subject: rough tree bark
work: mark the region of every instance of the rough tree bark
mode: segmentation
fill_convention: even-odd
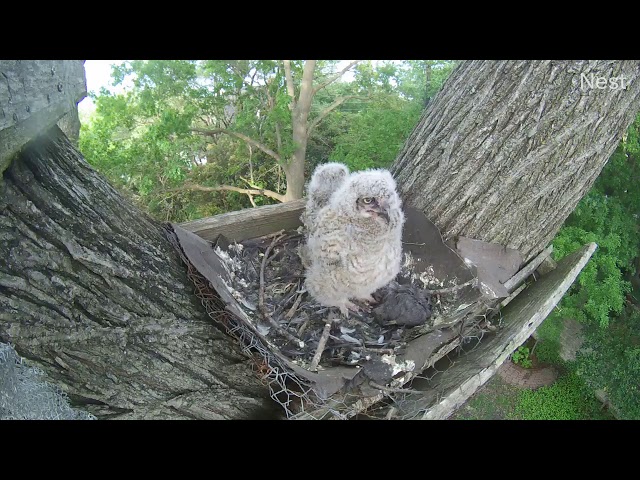
[[[13,343],[19,354],[41,365],[51,380],[67,391],[74,403],[102,418],[246,418],[282,415],[252,371],[251,365],[232,339],[217,329],[199,304],[181,261],[164,236],[162,228],[124,199],[91,168],[56,126],[26,145],[3,174],[0,191],[0,341]]]
[[[0,60],[0,172],[4,171],[13,157],[25,143],[65,116],[74,116],[71,112],[86,95],[86,84],[83,61],[41,60],[22,61],[18,60]]]
[[[57,125],[64,133],[74,146],[77,148],[79,144],[79,136],[80,132],[81,124],[79,117],[79,113],[77,103],[69,112],[58,121]]]
[[[422,210],[448,237],[462,235],[519,249],[527,260],[532,258],[551,241],[568,215],[590,188],[640,108],[640,61],[465,61],[454,71],[439,94],[431,101],[392,167],[401,193],[406,203]]]

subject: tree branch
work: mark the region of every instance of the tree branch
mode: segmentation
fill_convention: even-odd
[[[313,87],[313,78],[317,61],[315,60],[308,60],[305,62],[298,100],[297,110],[294,116],[294,123],[298,121],[306,127],[308,115],[310,111],[314,96],[316,91]],[[294,132],[296,128],[295,123],[294,125]]]
[[[355,65],[361,61],[357,60],[352,62],[344,68],[339,72],[330,77],[318,86],[314,88],[314,94],[318,92],[318,91],[332,83],[343,75],[347,71]]]
[[[214,136],[221,133],[236,137],[254,146],[262,151],[266,154],[278,161],[282,161],[280,155],[262,144],[241,133],[235,132],[225,129],[220,129],[208,130],[197,128],[192,128],[191,130],[192,132],[210,136]]]
[[[294,87],[291,70],[291,60],[283,60],[284,66],[287,91],[292,100],[291,105],[292,110],[295,106],[295,94]]]
[[[278,151],[278,153],[282,153],[282,142],[280,122],[276,120],[275,125],[276,143]]]
[[[328,114],[346,101],[352,99],[356,98],[361,99],[367,99],[371,98],[366,96],[350,95],[339,97],[331,104],[320,113],[310,124],[308,128],[309,135],[317,126]]]
[[[222,185],[215,187],[211,187],[194,184],[185,184],[181,187],[169,190],[167,192],[178,191],[184,191],[191,190],[208,192],[223,191],[231,191],[239,193],[246,194],[251,197],[253,195],[262,195],[276,200],[283,203],[285,196],[276,192],[270,190],[253,188],[249,189],[242,188],[226,185]]]
[[[280,130],[281,132],[280,122],[276,120],[275,125],[275,129],[276,141],[277,152],[280,156],[282,152],[282,140]],[[269,93],[269,89],[267,87],[266,92],[268,99],[268,104],[272,112],[275,108],[275,100],[273,96]]]

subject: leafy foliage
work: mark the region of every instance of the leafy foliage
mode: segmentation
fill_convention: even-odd
[[[552,385],[533,390],[524,390],[520,393],[514,414],[518,418],[526,420],[570,420],[593,419],[605,419],[606,417],[601,411],[601,407],[595,399],[592,391],[585,386],[581,378],[572,371],[562,376]]]
[[[344,163],[353,171],[371,168],[388,167],[398,154],[405,140],[417,122],[422,111],[421,106],[418,102],[411,102],[392,95],[382,95],[367,106],[366,110],[353,119],[349,130],[345,132],[336,139],[336,146],[331,156],[331,160]]]
[[[606,329],[592,327],[587,329],[583,352],[578,355],[576,362],[576,370],[593,389],[600,389],[604,390],[621,418],[626,419],[640,419],[640,311],[635,307],[630,306],[625,310],[625,315],[618,318]]]
[[[532,367],[532,361],[530,358],[530,353],[531,353],[529,348],[524,346],[520,346],[512,355],[512,361],[516,364],[528,369]]]
[[[605,328],[609,323],[611,314],[620,314],[623,310],[626,294],[631,291],[631,284],[624,279],[625,274],[633,274],[633,260],[640,250],[640,239],[638,221],[640,210],[640,165],[637,140],[640,118],[629,129],[626,139],[621,144],[601,173],[594,186],[578,205],[554,240],[554,255],[558,260],[588,242],[597,242],[598,249],[581,273],[577,283],[563,299],[559,313],[564,317],[572,317],[583,322],[594,322]]]
[[[360,91],[367,91],[372,98],[357,115],[352,118],[349,129],[337,136],[335,148],[331,155],[331,160],[345,163],[354,171],[369,168],[389,167],[399,153],[406,139],[419,120],[426,100],[434,95],[441,87],[456,64],[451,61],[408,61],[400,64],[384,63],[376,71],[369,62],[358,65],[354,83]]]
[[[263,149],[238,137],[251,138],[286,161],[294,150],[290,104],[282,62],[270,60],[203,61],[181,60],[129,61],[113,68],[112,77],[115,85],[130,80],[134,87],[122,94],[112,94],[104,90],[94,97],[97,109],[90,120],[81,126],[80,148],[85,157],[118,188],[130,196],[152,215],[160,220],[183,221],[276,201],[263,195],[253,197],[230,191],[213,191],[217,186],[228,185],[240,188],[265,189],[281,194],[287,189],[282,162],[277,162]],[[353,170],[390,165],[418,119],[426,96],[436,91],[454,66],[454,62],[432,61],[359,63],[352,82],[335,82],[318,91],[311,109],[310,122],[322,118],[309,138],[305,171],[309,174],[316,164],[332,159],[347,162]],[[316,70],[319,82],[336,72],[338,61],[318,61]],[[292,61],[291,66],[293,79],[302,77],[303,61]],[[326,117],[321,113],[340,99],[339,105]],[[427,67],[433,72],[430,83],[424,82]],[[202,131],[219,132],[203,136]],[[193,186],[206,187],[197,191]]]
[[[633,292],[630,280],[639,278],[635,268],[640,252],[640,228],[638,222],[640,211],[640,146],[638,142],[640,127],[640,115],[629,128],[623,140],[599,176],[590,192],[580,202],[554,240],[555,258],[559,259],[588,242],[597,242],[598,249],[556,309],[543,323],[538,331],[546,346],[548,359],[557,360],[563,318],[574,318],[584,325],[585,344],[574,365],[569,365],[591,389],[602,389],[607,392],[612,403],[623,418],[640,419],[640,309],[637,295]]]

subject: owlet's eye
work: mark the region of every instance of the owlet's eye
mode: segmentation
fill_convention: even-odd
[[[362,200],[364,204],[371,204],[373,202],[373,198],[371,197],[364,197]]]

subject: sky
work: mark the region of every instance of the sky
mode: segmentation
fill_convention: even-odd
[[[84,65],[86,74],[87,88],[88,92],[98,93],[100,88],[104,87],[113,92],[117,93],[122,92],[124,88],[122,86],[114,87],[110,85],[111,79],[111,66],[117,64],[124,62],[124,60],[86,60]],[[94,110],[95,106],[90,98],[88,96],[79,103],[79,111],[88,114]],[[343,68],[352,60],[345,60],[338,63],[338,68]],[[352,75],[348,71],[343,77],[344,80],[349,80]]]
[[[101,87],[104,87],[111,91],[118,92],[122,91],[123,87],[113,87],[110,85],[111,65],[122,63],[125,60],[86,60],[84,65],[85,69],[87,85],[87,91],[90,92],[98,93]],[[94,110],[95,106],[89,97],[86,97],[78,104],[79,112],[89,113]]]

